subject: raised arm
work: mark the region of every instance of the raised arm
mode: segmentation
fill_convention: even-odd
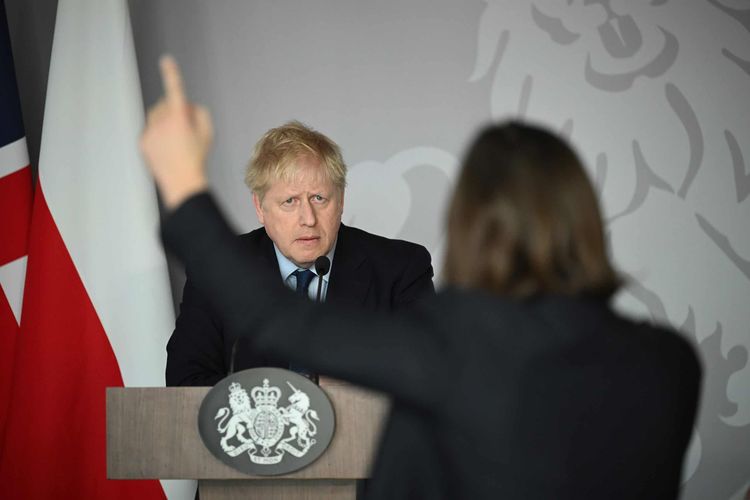
[[[243,255],[241,248],[209,194],[205,193],[188,198],[163,222],[162,233],[165,244],[184,263],[193,270],[192,278],[221,317],[227,332],[231,335],[250,337],[258,351],[289,360],[317,371],[386,392],[410,404],[428,409],[434,407],[437,396],[435,384],[454,354],[449,341],[441,336],[439,325],[430,323],[429,318],[440,317],[435,314],[423,314],[425,308],[433,307],[428,302],[398,315],[378,314],[331,304],[318,304],[298,297],[287,289],[282,289]]]
[[[142,135],[140,145],[147,164],[158,185],[163,200],[168,209],[173,209],[188,197],[206,189],[205,161],[213,139],[213,132],[210,114],[205,108],[190,103],[186,97],[180,71],[175,61],[168,55],[160,60],[160,66],[165,94],[148,112],[147,125]]]

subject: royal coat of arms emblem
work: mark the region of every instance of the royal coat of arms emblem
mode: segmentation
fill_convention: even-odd
[[[286,452],[298,457],[305,455],[312,445],[316,443],[314,437],[318,431],[314,421],[319,420],[316,410],[310,408],[310,397],[287,382],[293,393],[288,399],[290,404],[285,407],[277,407],[282,391],[277,387],[270,387],[268,379],[264,379],[262,387],[252,387],[249,398],[247,391],[238,383],[232,383],[229,387],[229,407],[223,407],[217,412],[215,420],[219,420],[217,430],[222,434],[221,447],[230,457],[235,457],[244,452],[248,452],[250,460],[258,464],[274,464],[280,462]],[[289,425],[289,436],[282,439]]]
[[[325,394],[319,387],[295,373],[275,368],[259,368],[233,374],[217,384],[209,393],[201,406],[199,427],[204,443],[215,456],[230,465],[244,472],[254,474],[278,474],[290,472],[310,463],[324,451],[333,435],[334,417],[332,407]]]

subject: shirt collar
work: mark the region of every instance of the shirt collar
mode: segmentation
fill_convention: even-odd
[[[284,256],[274,242],[273,245],[277,260],[282,280],[286,282],[290,275],[299,269],[297,265]],[[326,256],[327,256],[331,264],[328,273],[323,276],[323,280],[327,283],[331,274],[333,266],[334,255],[337,242],[337,238],[330,250]],[[314,265],[311,265],[310,270],[317,275]]]

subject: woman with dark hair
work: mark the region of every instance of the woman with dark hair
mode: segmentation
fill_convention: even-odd
[[[448,216],[448,248],[445,273],[447,288],[403,315],[383,316],[302,301],[292,294],[273,294],[244,259],[235,239],[206,190],[204,163],[212,135],[208,113],[186,101],[176,64],[168,58],[161,64],[167,95],[151,112],[141,145],[170,213],[163,226],[164,243],[197,272],[194,279],[212,293],[217,308],[237,332],[252,332],[255,347],[324,373],[385,392],[394,398],[390,427],[378,456],[369,497],[390,499],[579,498],[614,499],[677,498],[682,461],[695,417],[700,375],[699,363],[691,346],[674,331],[624,319],[611,310],[607,301],[620,283],[608,260],[595,194],[578,159],[566,144],[549,132],[515,122],[487,127],[473,143],[464,162]],[[421,446],[405,450],[397,445],[404,436],[418,437]]]
[[[484,289],[508,297],[520,298],[548,294],[599,296],[606,299],[619,288],[619,281],[607,257],[602,223],[595,194],[580,162],[571,149],[559,138],[541,129],[511,122],[506,124],[489,127],[482,131],[472,145],[466,158],[454,193],[448,219],[448,245],[444,275],[446,283],[463,287]]]

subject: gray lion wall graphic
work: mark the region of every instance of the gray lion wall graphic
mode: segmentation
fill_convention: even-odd
[[[344,217],[345,224],[362,227],[374,233],[394,238],[404,238],[421,243],[429,249],[433,258],[433,269],[442,269],[442,247],[444,243],[444,226],[442,214],[446,211],[457,169],[458,161],[455,156],[439,148],[423,146],[403,150],[384,161],[363,161],[352,166],[348,175],[347,199]],[[383,203],[383,193],[388,194],[388,203]]]
[[[700,418],[700,436],[696,435],[685,467],[685,480],[694,477],[684,497],[727,499],[747,482],[750,458],[745,444],[750,430],[750,330],[747,304],[750,293],[750,201],[750,142],[750,4],[744,0],[700,0],[685,2],[670,0],[534,0],[527,2],[484,0],[477,36],[477,54],[469,83],[491,80],[489,104],[493,118],[521,117],[548,125],[571,139],[584,159],[601,194],[616,264],[626,272],[630,286],[618,299],[619,308],[681,327],[688,316],[686,332],[693,336],[704,357],[708,392]]]
[[[263,475],[273,475],[287,473],[305,466],[313,461],[326,449],[333,435],[334,417],[330,403],[321,389],[296,373],[285,370],[270,368],[260,368],[243,371],[227,377],[211,390],[202,404],[199,419],[199,426],[202,439],[212,453],[227,464],[245,473]]]

